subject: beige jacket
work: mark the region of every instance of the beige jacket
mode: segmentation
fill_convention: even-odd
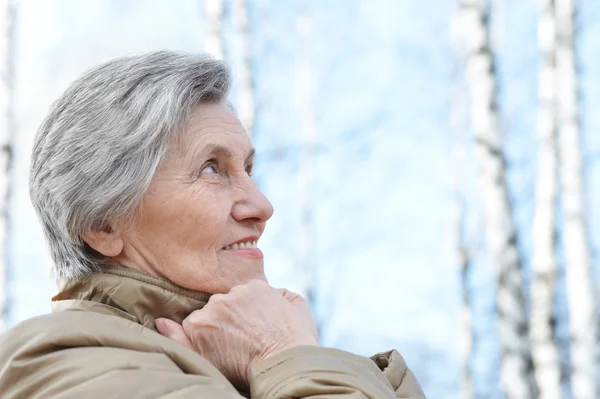
[[[243,395],[255,398],[425,398],[421,388],[399,353],[394,351],[376,355],[369,359],[336,349],[316,347],[299,347],[284,351],[251,366],[250,392],[238,392],[220,372],[200,355],[161,335],[155,330],[154,319],[166,316],[180,323],[192,311],[203,307],[210,295],[178,287],[169,281],[124,268],[109,268],[103,273],[90,276],[84,280],[62,284],[59,294],[53,298],[53,313],[28,320],[16,326],[0,338],[0,398],[7,398],[239,398]]]

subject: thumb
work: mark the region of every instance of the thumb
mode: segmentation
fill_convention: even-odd
[[[198,352],[180,324],[172,320],[164,318],[160,318],[155,320],[155,325],[159,333],[164,336],[172,340],[177,342],[191,350]]]

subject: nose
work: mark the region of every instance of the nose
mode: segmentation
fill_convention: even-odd
[[[239,187],[239,194],[232,210],[232,215],[235,220],[239,222],[246,222],[250,221],[254,223],[265,223],[273,214],[274,210],[271,203],[250,178],[247,178]]]

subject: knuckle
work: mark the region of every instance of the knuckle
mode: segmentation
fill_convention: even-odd
[[[223,294],[215,294],[211,295],[207,303],[208,304],[222,303],[225,299],[225,295]]]
[[[249,293],[264,290],[265,287],[270,287],[266,282],[259,280],[252,280],[246,283],[236,286],[231,289],[230,294],[237,296],[241,295],[245,295]]]
[[[246,289],[246,284],[241,284],[243,285],[237,285],[232,288],[229,293],[231,295],[236,295],[242,292]]]
[[[265,282],[261,280],[255,279],[256,280],[252,280],[247,284],[250,286],[263,286],[267,284]]]
[[[260,280],[253,280],[248,284],[248,288],[249,288],[253,290],[263,290],[261,291],[269,290],[269,291],[274,289],[270,285],[264,281]]]
[[[231,291],[227,294],[218,294],[211,296],[208,303],[205,308],[207,311],[211,312],[212,316],[214,317],[222,313],[225,308],[230,308],[233,303],[237,302],[237,298],[240,297],[239,292],[233,292]]]
[[[292,291],[288,291],[288,292],[292,298],[296,299],[294,300],[306,301],[305,297],[304,297],[301,295]]]
[[[202,325],[204,318],[204,314],[202,311],[198,310],[193,312],[183,320],[182,325],[184,329],[197,326]]]

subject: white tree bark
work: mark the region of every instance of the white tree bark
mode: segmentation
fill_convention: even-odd
[[[8,231],[7,227],[10,180],[10,163],[14,121],[13,116],[13,43],[14,5],[12,0],[2,0],[0,4],[0,130],[0,334],[8,327],[8,270],[7,243]]]
[[[555,293],[557,263],[555,250],[556,238],[557,166],[556,132],[557,128],[556,103],[556,26],[554,0],[541,0],[541,14],[538,26],[538,41],[542,57],[538,86],[539,96],[538,134],[539,138],[537,176],[535,191],[535,203],[533,225],[533,245],[532,264],[533,278],[531,290],[531,306],[530,333],[536,381],[539,388],[540,399],[557,399],[561,397],[560,374],[560,358],[555,336],[553,309]]]
[[[251,50],[248,23],[249,17],[246,0],[233,0],[233,16],[237,39],[237,46],[240,52],[241,64],[238,70],[238,86],[239,90],[238,105],[238,114],[241,121],[248,133],[252,136],[253,132],[255,115],[255,101],[251,57]]]
[[[507,399],[522,399],[534,397],[537,393],[533,374],[528,332],[528,324],[524,297],[521,258],[517,244],[517,237],[506,180],[506,165],[500,128],[494,58],[490,44],[489,7],[486,0],[461,0],[460,4],[461,24],[467,48],[467,84],[469,89],[471,122],[476,139],[476,153],[484,213],[487,246],[497,271],[498,284],[496,302],[499,319],[499,330],[502,348],[501,385]]]
[[[461,319],[462,341],[461,345],[462,351],[462,370],[461,397],[464,399],[470,399],[474,397],[472,364],[473,366],[473,344],[474,340],[472,323],[471,292],[469,280],[471,265],[471,254],[463,248],[458,248],[460,273],[461,297],[462,304],[461,315]]]
[[[205,44],[205,51],[218,59],[223,60],[224,58],[223,31],[223,22],[225,5],[224,0],[204,0],[205,12],[205,21],[208,29]]]
[[[593,289],[584,195],[584,185],[578,101],[579,100],[575,37],[575,17],[576,13],[574,0],[556,0],[557,33],[558,37],[557,56],[558,106],[559,165],[562,187],[562,207],[564,216],[563,237],[569,317],[569,324],[571,343],[571,384],[574,396],[578,399],[588,399],[597,398],[597,389],[595,381],[596,367],[595,357],[596,351],[597,316]]]

